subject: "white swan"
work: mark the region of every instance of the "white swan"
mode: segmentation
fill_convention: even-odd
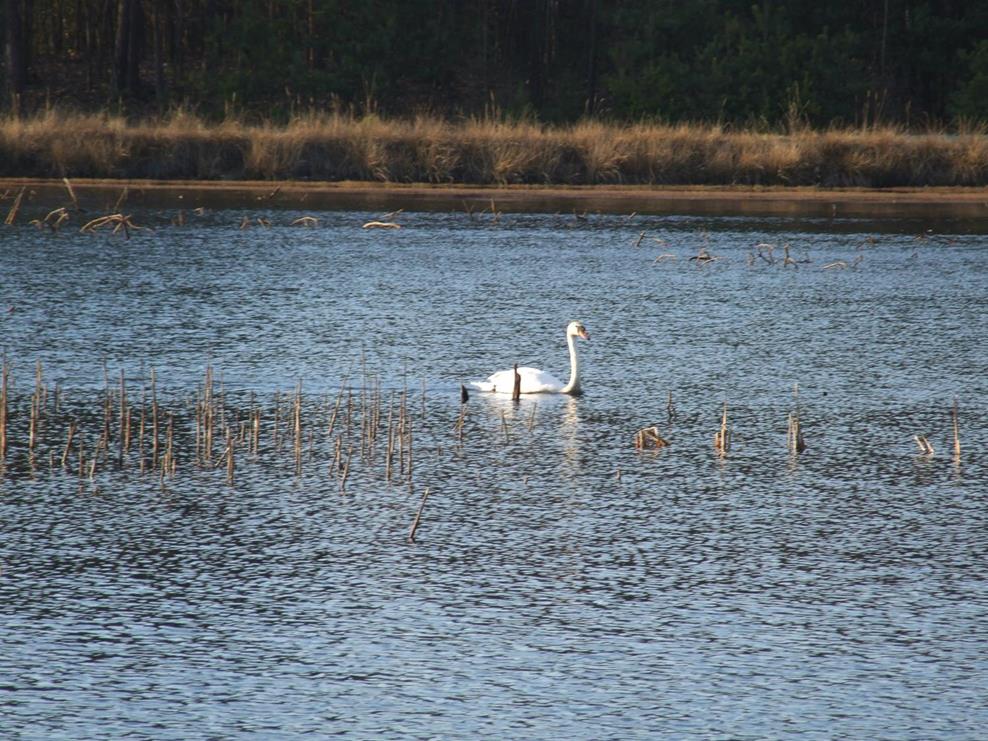
[[[570,359],[570,380],[565,385],[550,373],[533,367],[519,367],[516,372],[521,376],[520,394],[542,393],[556,393],[574,395],[581,395],[580,363],[575,339],[579,337],[588,341],[589,334],[581,322],[573,321],[567,326],[566,333]],[[514,368],[495,373],[483,381],[469,382],[471,387],[481,391],[508,394],[513,394],[515,379]]]

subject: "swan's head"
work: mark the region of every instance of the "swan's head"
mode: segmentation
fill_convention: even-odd
[[[590,336],[583,324],[577,321],[569,322],[567,329],[567,336],[574,336],[579,337],[585,340],[589,340]]]

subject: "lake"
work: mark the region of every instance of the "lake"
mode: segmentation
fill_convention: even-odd
[[[899,219],[631,214],[319,211],[314,227],[289,226],[308,212],[230,208],[199,213],[147,208],[133,212],[134,232],[81,234],[79,214],[57,233],[28,226],[1,227],[0,337],[10,373],[7,462],[0,483],[0,734],[7,738],[456,737],[527,738],[979,738],[988,724],[988,320],[988,239],[984,223]],[[577,397],[472,394],[461,407],[460,385],[517,364],[539,366],[567,380],[566,323],[584,322],[591,338],[580,342],[584,395]],[[149,439],[152,368],[161,442],[172,427],[174,475],[154,469]],[[807,448],[800,454],[786,449],[788,415],[797,413]],[[669,446],[636,451],[635,433],[653,424]],[[28,440],[37,361],[43,371],[34,446]],[[121,374],[134,441],[125,451],[119,419]],[[206,456],[201,416],[207,394],[216,436]],[[723,456],[713,446],[725,409],[732,443]],[[955,458],[951,411],[956,399],[961,455]],[[364,222],[385,218],[401,229],[362,229]],[[236,470],[228,470],[226,429],[230,430]],[[916,436],[925,436],[935,452],[922,454]]]

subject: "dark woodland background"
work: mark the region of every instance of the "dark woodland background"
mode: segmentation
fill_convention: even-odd
[[[207,118],[236,114],[281,121],[300,111],[333,107],[394,117],[423,113],[448,117],[491,114],[529,117],[552,124],[590,116],[617,121],[712,122],[743,126],[770,126],[796,117],[814,126],[865,126],[878,123],[916,128],[988,121],[988,0],[863,0],[856,2],[742,0],[293,0],[6,0],[2,4],[4,113],[18,115],[46,110],[109,111],[141,118],[184,106]]]

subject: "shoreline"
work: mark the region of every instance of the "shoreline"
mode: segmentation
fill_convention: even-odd
[[[388,211],[398,209],[436,211],[479,211],[492,208],[509,212],[542,212],[753,215],[780,216],[954,218],[988,220],[988,187],[864,188],[823,188],[807,186],[789,186],[505,185],[473,185],[350,181],[320,182],[316,181],[88,179],[71,179],[71,187],[82,208],[109,213],[126,189],[125,204],[151,208],[250,208]],[[34,206],[49,208],[73,205],[65,180],[44,178],[1,178],[0,189],[8,203],[24,188],[23,208]]]

